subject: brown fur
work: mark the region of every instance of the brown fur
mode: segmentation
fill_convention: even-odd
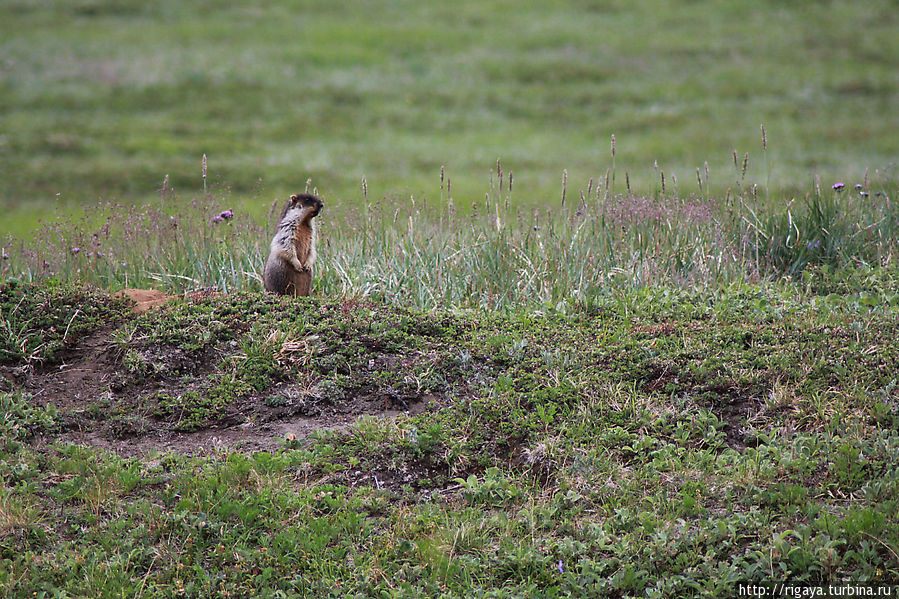
[[[296,194],[291,196],[282,212],[276,233],[272,240],[263,275],[263,284],[266,291],[282,295],[306,296],[310,294],[314,263],[316,259],[316,238],[313,218],[317,216],[323,206],[323,202],[312,194]]]

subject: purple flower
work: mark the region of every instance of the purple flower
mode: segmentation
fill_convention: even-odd
[[[222,222],[225,220],[222,216],[218,215],[212,218],[212,222]]]
[[[45,261],[43,261],[43,267],[44,269],[48,269],[50,266],[49,262]]]
[[[832,189],[838,192],[844,190],[842,189],[846,186],[843,182],[838,182],[834,184],[833,183]]]
[[[77,254],[81,251],[79,247],[74,247],[70,250],[73,254]]]
[[[226,210],[221,212],[219,216],[223,220],[230,220],[234,215],[232,211],[230,210]]]
[[[563,562],[562,560],[559,560],[557,565],[559,573],[564,573],[564,569]]]
[[[9,256],[4,250],[2,254],[2,259],[4,260],[8,260],[9,258]]]
[[[858,190],[862,190],[863,188],[862,184],[858,183],[855,185],[855,189]]]

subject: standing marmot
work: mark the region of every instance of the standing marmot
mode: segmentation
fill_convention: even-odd
[[[316,233],[313,218],[318,215],[324,204],[318,197],[310,194],[296,194],[292,196],[282,212],[278,226],[270,245],[270,252],[264,269],[263,284],[266,291],[284,295],[306,296],[310,294],[312,277],[312,268],[316,258]]]

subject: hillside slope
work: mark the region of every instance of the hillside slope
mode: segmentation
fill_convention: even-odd
[[[0,592],[20,598],[42,591],[91,596],[597,596],[733,596],[737,581],[896,580],[899,576],[899,359],[893,298],[865,293],[806,297],[782,288],[737,288],[714,295],[664,289],[619,294],[572,314],[417,312],[355,298],[282,299],[256,294],[193,293],[144,314],[94,288],[5,283],[0,290]]]

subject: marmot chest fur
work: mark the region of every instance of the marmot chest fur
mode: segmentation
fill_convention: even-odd
[[[313,218],[317,216],[323,206],[323,202],[316,196],[309,194],[296,194],[291,196],[283,211],[275,234],[270,245],[270,250],[263,273],[263,285],[266,291],[282,295],[304,296],[311,294],[312,270],[316,257],[316,233]]]

